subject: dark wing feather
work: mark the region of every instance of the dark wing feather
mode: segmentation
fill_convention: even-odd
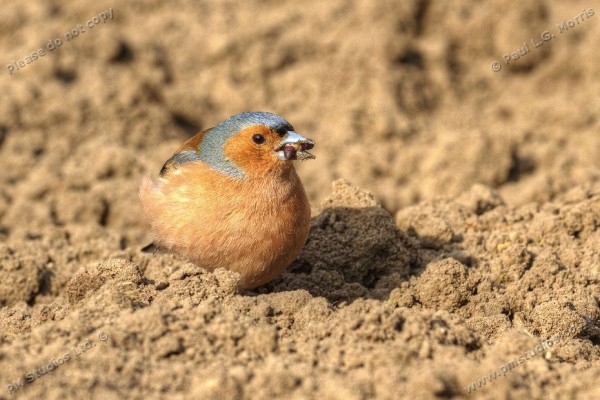
[[[164,175],[177,166],[177,165],[200,160],[199,145],[207,132],[213,128],[209,128],[195,135],[186,141],[176,152],[163,166],[160,172],[160,176]]]
[[[152,242],[140,249],[141,252],[148,253],[155,253],[158,249],[157,245],[154,245],[156,244]]]

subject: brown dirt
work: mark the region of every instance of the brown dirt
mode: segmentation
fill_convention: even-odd
[[[99,398],[391,399],[474,398],[589,399],[600,398],[600,218],[600,121],[599,10],[561,34],[555,24],[574,18],[593,3],[538,0],[520,4],[507,0],[438,2],[420,1],[204,1],[24,2],[10,0],[0,8],[0,38],[3,66],[22,58],[111,7],[115,16],[10,75],[4,68],[0,78],[0,398]],[[315,208],[309,240],[299,259],[277,280],[252,292],[236,292],[236,275],[220,270],[211,274],[172,255],[149,255],[138,251],[147,240],[137,199],[137,185],[143,173],[156,170],[188,136],[244,109],[277,112],[317,142],[316,159],[298,166]],[[507,66],[500,58],[548,29],[555,37]],[[468,394],[464,387],[530,352],[515,368]],[[491,60],[500,60],[503,70],[492,72]],[[555,345],[535,351],[548,338]]]

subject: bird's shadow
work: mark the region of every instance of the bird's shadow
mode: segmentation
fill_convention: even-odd
[[[326,208],[312,219],[310,233],[304,249],[296,261],[275,281],[249,292],[249,294],[256,294],[304,289],[313,295],[325,297],[332,303],[351,302],[358,298],[387,298],[392,290],[409,278],[420,265],[415,241],[399,230],[390,214],[380,206],[358,208],[342,207]]]

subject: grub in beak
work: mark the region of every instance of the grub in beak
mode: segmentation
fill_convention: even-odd
[[[314,147],[314,143],[313,141],[298,134],[292,131],[288,131],[281,142],[280,142],[275,150],[277,153],[280,160],[303,160],[316,158],[316,157],[307,151]]]

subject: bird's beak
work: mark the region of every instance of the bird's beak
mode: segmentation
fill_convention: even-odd
[[[297,160],[295,159],[303,160],[316,158],[316,157],[307,151],[312,149],[315,143],[311,140],[293,131],[288,131],[281,142],[277,146],[275,150],[280,160]]]

